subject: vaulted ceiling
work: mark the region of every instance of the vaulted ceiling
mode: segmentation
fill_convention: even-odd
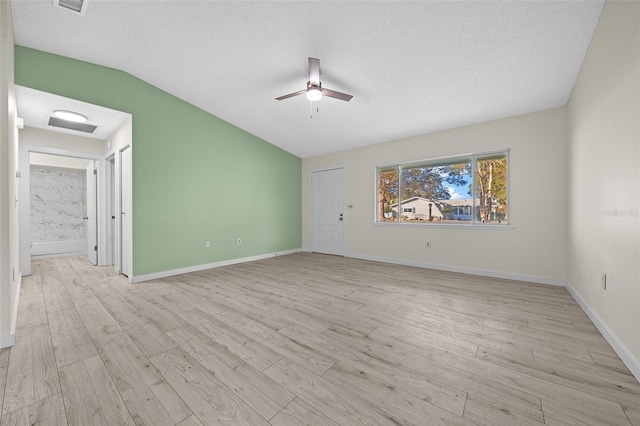
[[[569,97],[605,1],[168,1],[134,1],[88,0],[84,16],[61,9],[48,0],[12,0],[16,44],[123,70],[298,156],[303,158],[565,105]],[[354,95],[350,103],[326,97],[312,104],[303,96],[276,102],[275,97],[306,88],[308,78],[307,57],[320,58],[322,86]]]

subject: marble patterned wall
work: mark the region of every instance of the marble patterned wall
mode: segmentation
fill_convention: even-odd
[[[31,242],[81,240],[85,239],[85,223],[84,219],[86,206],[86,175],[84,170],[80,170],[53,168],[31,165]]]

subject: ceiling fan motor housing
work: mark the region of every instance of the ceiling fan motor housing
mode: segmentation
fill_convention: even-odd
[[[306,93],[306,97],[311,101],[318,101],[324,96],[342,100],[348,102],[354,96],[328,89],[323,89],[320,80],[320,65],[318,59],[309,57],[309,79],[306,90],[303,90],[278,97],[276,100],[282,100],[301,95]]]

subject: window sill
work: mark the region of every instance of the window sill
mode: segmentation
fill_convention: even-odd
[[[439,228],[469,229],[480,230],[478,229],[487,230],[511,230],[515,229],[515,226],[508,224],[494,224],[472,223],[430,223],[429,222],[423,223],[412,223],[390,222],[374,222],[374,226],[389,227],[408,227]]]

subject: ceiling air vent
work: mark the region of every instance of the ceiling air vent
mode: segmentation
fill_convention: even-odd
[[[79,14],[84,15],[86,11],[88,0],[54,0],[54,5],[62,8]]]
[[[97,126],[83,123],[72,122],[70,121],[59,119],[55,117],[49,117],[48,125],[51,126],[87,133],[93,133],[97,128]]]

